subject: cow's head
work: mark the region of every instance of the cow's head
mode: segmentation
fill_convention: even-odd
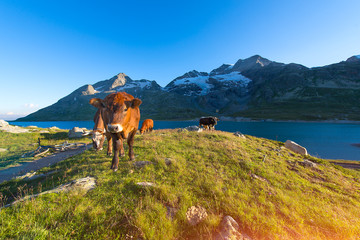
[[[93,148],[97,151],[101,150],[103,149],[103,145],[105,138],[104,133],[96,130],[94,132],[93,130],[92,136]]]
[[[98,98],[94,98],[90,100],[90,104],[98,108],[102,108],[106,111],[103,112],[108,120],[107,126],[107,130],[112,133],[119,133],[123,131],[124,127],[128,124],[130,120],[131,110],[139,107],[142,102],[139,98],[133,98],[131,95],[121,92],[115,93],[109,95],[103,100]]]

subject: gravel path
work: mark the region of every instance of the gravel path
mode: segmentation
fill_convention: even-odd
[[[24,163],[22,165],[15,167],[9,168],[4,170],[0,170],[0,183],[10,180],[15,177],[23,175],[31,171],[35,171],[41,169],[41,168],[49,166],[66,159],[73,156],[81,153],[90,148],[91,148],[91,144],[72,150],[70,150],[63,152],[57,153],[53,155],[36,160],[32,162]]]

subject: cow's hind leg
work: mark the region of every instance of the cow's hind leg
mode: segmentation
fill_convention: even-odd
[[[136,130],[135,130],[130,133],[129,134],[128,139],[127,137],[127,141],[129,148],[129,157],[131,161],[135,160],[135,155],[133,149],[133,145],[136,132]]]

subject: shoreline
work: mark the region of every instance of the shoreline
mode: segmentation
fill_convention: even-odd
[[[220,121],[233,122],[284,122],[305,123],[325,123],[346,124],[360,124],[360,121],[354,120],[333,120],[335,119],[329,120],[293,120],[279,119],[281,120],[273,119],[255,119],[239,117],[219,117]],[[32,122],[36,123],[37,122],[83,122],[92,121],[92,119],[88,120],[70,120],[42,121],[25,121],[7,120],[3,120],[9,122],[7,123],[27,122],[31,123]],[[155,119],[154,121],[167,121],[172,122],[179,121],[184,122],[199,121],[200,117],[199,118],[189,119],[174,119],[168,120],[164,119],[158,120]],[[139,120],[142,121],[144,120]]]

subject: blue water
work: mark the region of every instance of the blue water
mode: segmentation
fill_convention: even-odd
[[[311,155],[323,158],[332,159],[360,160],[360,147],[355,147],[350,144],[360,144],[360,124],[340,123],[288,122],[242,122],[220,121],[216,127],[217,130],[232,132],[240,131],[245,134],[276,140],[284,142],[289,139],[305,147]],[[56,126],[62,129],[70,129],[76,126],[91,129],[93,128],[93,121],[54,121],[52,122],[12,122],[11,124],[22,126],[27,126],[34,125],[42,128],[46,128]],[[198,121],[154,121],[154,129],[181,128],[193,125],[198,125]]]

